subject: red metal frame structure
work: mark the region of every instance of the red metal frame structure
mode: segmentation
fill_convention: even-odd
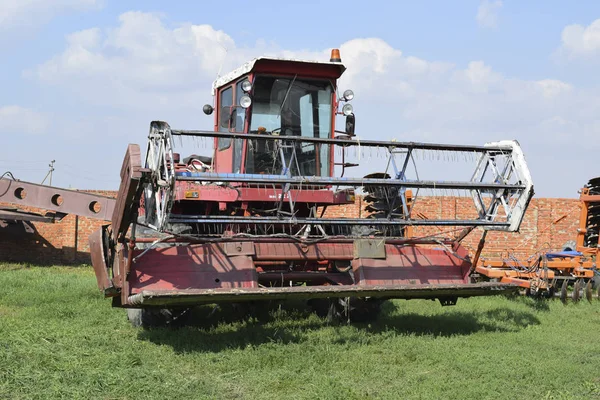
[[[68,214],[73,214],[101,220],[109,220],[114,210],[115,199],[91,193],[65,189],[6,178],[0,178],[0,201],[21,206],[34,207],[54,212],[45,216],[38,215],[34,220],[34,215],[22,211],[8,210],[0,210],[0,219],[24,220],[50,222],[61,219]]]
[[[108,221],[113,212],[115,199],[105,196],[73,190],[65,189],[12,179],[2,178],[0,181],[0,202],[4,202],[20,206],[33,207],[55,212],[42,219],[49,222],[57,219],[59,220],[68,214],[74,214],[85,217],[99,219]],[[18,219],[17,213],[12,212],[10,219]]]
[[[0,226],[4,227],[11,223],[20,223],[37,222],[54,223],[63,219],[66,215],[71,214],[99,220],[109,220],[114,213],[115,199],[109,197],[96,194],[65,189],[18,180],[9,173],[5,173],[0,179],[0,202],[23,207],[30,207],[47,211],[43,215],[37,212],[26,211],[16,208],[0,207]],[[34,232],[35,228],[25,226],[29,232]]]
[[[250,62],[214,82],[215,105],[204,107],[206,114],[215,112],[215,131],[176,130],[160,120],[151,123],[144,167],[139,146],[129,145],[121,171],[121,184],[111,224],[91,236],[90,246],[99,288],[118,306],[150,312],[156,308],[180,308],[198,304],[295,298],[316,299],[324,298],[353,300],[329,303],[329,308],[345,304],[344,312],[351,318],[363,310],[375,317],[380,301],[391,298],[415,298],[438,299],[444,305],[454,304],[458,297],[499,294],[516,289],[512,284],[470,281],[471,259],[459,242],[477,225],[492,230],[517,231],[534,190],[520,146],[512,140],[477,146],[367,140],[355,140],[350,90],[338,99],[336,81],[346,68],[333,57],[329,63],[260,58]],[[477,218],[425,220],[411,216],[411,190],[457,190],[472,195]],[[408,169],[418,153],[469,155],[476,163],[471,180],[430,181],[411,177]],[[334,177],[335,154],[342,151],[343,169],[356,165],[345,161],[351,148],[360,153],[366,149],[382,150],[387,156],[387,171],[356,177]],[[177,138],[214,138],[213,159],[193,155],[183,160],[173,149]],[[369,212],[367,218],[324,218],[324,209],[353,203],[357,188],[363,189]],[[407,237],[409,227],[427,225],[464,227],[459,237]],[[336,114],[346,114],[346,131],[335,131]]]

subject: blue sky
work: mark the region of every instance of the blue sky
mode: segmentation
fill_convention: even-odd
[[[577,190],[590,178],[600,174],[596,159],[600,145],[600,81],[597,72],[600,60],[600,3],[596,1],[549,1],[470,0],[458,1],[335,2],[303,1],[301,7],[292,2],[270,1],[221,3],[181,1],[33,0],[19,2],[0,0],[0,47],[3,57],[0,76],[0,128],[5,150],[0,157],[0,171],[11,170],[18,178],[38,182],[44,177],[49,160],[57,160],[53,184],[80,189],[117,189],[120,164],[128,142],[144,145],[149,121],[160,118],[182,128],[209,128],[212,122],[201,113],[202,104],[211,103],[210,84],[221,67],[224,72],[250,58],[267,54],[324,59],[331,47],[339,47],[348,70],[341,83],[356,90],[354,105],[361,137],[479,144],[504,139],[519,139],[529,162],[538,196],[577,197]],[[379,116],[389,107],[399,111],[391,125]]]

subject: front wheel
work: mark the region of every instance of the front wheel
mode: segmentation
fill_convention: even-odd
[[[180,310],[178,309],[155,309],[151,308],[147,309],[128,308],[127,311],[127,317],[133,327],[141,327],[145,329],[151,328],[171,326],[175,326],[183,322],[187,313],[187,309]]]
[[[320,318],[327,318],[328,322],[336,321],[346,321],[352,323],[363,323],[375,321],[381,312],[381,307],[384,300],[369,298],[337,298],[333,299],[314,299],[308,302]]]

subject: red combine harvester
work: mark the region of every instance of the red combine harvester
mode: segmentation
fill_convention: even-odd
[[[149,325],[166,322],[180,311],[196,305],[291,299],[306,299],[318,312],[333,312],[352,321],[375,317],[384,299],[438,299],[444,305],[454,305],[459,297],[500,294],[516,289],[516,285],[494,282],[473,283],[469,277],[473,266],[461,240],[476,227],[492,230],[517,231],[533,193],[532,181],[520,147],[516,141],[504,141],[477,146],[367,140],[358,140],[354,133],[353,92],[348,90],[337,96],[337,80],[345,70],[336,49],[329,63],[259,57],[214,82],[214,106],[204,105],[205,114],[215,114],[215,131],[175,130],[164,122],[151,122],[144,167],[138,145],[129,145],[121,171],[121,183],[111,224],[91,236],[90,249],[99,287],[115,306],[129,308],[128,315],[134,324]],[[419,192],[446,193],[450,190],[473,197],[473,218],[428,220],[411,217],[411,206]],[[419,180],[417,162],[438,157],[474,161],[466,180]],[[363,192],[366,218],[327,218],[326,210],[355,203],[355,189]],[[384,155],[386,171],[355,178],[343,175],[373,153]],[[190,155],[182,159],[174,149],[176,144],[205,142],[210,137],[213,157]],[[433,235],[418,237],[407,235],[409,226],[449,227],[462,233],[449,239]],[[334,130],[337,115],[345,115],[345,131]]]

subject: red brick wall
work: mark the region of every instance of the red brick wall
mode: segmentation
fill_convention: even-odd
[[[0,227],[0,261],[21,262],[50,265],[55,264],[90,263],[88,240],[89,234],[107,222],[69,215],[58,223],[32,223],[37,234],[25,232],[22,225],[4,227]],[[488,234],[483,256],[499,256],[506,250],[510,250],[520,257],[526,257],[543,248],[558,249],[569,240],[575,240],[579,220],[580,204],[577,199],[540,198],[531,201],[519,233],[492,232]],[[440,197],[419,197],[415,203],[412,215],[430,219],[449,218],[470,218],[469,212],[473,209],[471,198]],[[358,197],[354,204],[327,209],[326,217],[355,217],[366,215],[362,198]],[[452,227],[415,227],[414,236],[437,234],[457,229]],[[463,244],[475,251],[482,231],[478,229],[469,235]],[[117,192],[101,191],[93,192],[109,196],[115,196]],[[27,211],[41,211],[31,209]]]
[[[560,249],[567,241],[576,239],[581,204],[578,199],[540,198],[531,201],[518,233],[489,232],[486,239],[486,245],[483,252],[483,256],[501,256],[507,249],[519,257],[526,257],[542,249]],[[412,213],[413,217],[419,217],[431,219],[465,219],[474,217],[473,199],[469,198],[457,197],[423,197],[416,199]],[[366,215],[361,198],[357,197],[356,203],[327,210],[325,217],[352,217],[362,215]],[[461,228],[455,227],[413,227],[413,236],[439,235],[447,232],[445,236],[455,235]],[[477,228],[463,241],[463,245],[471,248],[473,252],[476,250],[482,230]]]

